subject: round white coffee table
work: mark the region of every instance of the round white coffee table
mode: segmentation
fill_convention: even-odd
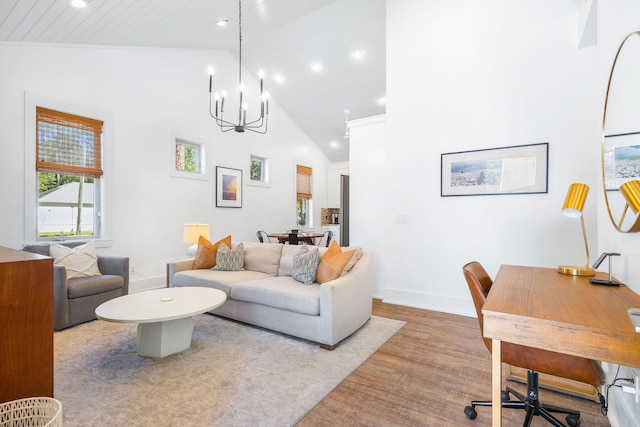
[[[138,323],[137,334],[137,353],[142,356],[163,357],[186,350],[190,347],[193,333],[193,315],[204,313],[220,306],[226,301],[226,294],[222,291],[215,289],[203,287],[176,287],[158,289],[134,293],[119,297],[106,302],[97,307],[95,312],[97,317],[103,320],[121,323]]]

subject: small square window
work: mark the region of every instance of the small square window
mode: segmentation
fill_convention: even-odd
[[[262,156],[254,155],[250,155],[249,176],[250,178],[248,183],[249,185],[264,186],[269,186],[269,163],[267,158]]]
[[[204,143],[185,138],[174,136],[172,139],[172,163],[171,168],[172,176],[200,179],[206,179],[205,156],[205,148]]]

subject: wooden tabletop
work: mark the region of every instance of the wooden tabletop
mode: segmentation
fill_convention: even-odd
[[[323,236],[323,233],[318,233],[312,232],[310,233],[298,233],[297,235],[299,239],[306,238],[318,238]],[[267,236],[273,238],[277,238],[288,239],[289,233],[271,233]]]
[[[590,284],[589,277],[572,276],[558,273],[557,269],[503,265],[497,275],[483,309],[485,337],[548,350],[636,367],[640,367],[640,334],[635,332],[635,328],[627,313],[629,307],[640,307],[640,295],[625,286],[614,287]],[[605,273],[597,273],[596,278],[609,278]]]

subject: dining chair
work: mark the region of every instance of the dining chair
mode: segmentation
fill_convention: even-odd
[[[538,372],[572,380],[591,385],[595,388],[602,403],[604,399],[598,389],[603,383],[603,373],[599,363],[590,359],[509,343],[503,341],[501,354],[502,362],[515,366],[528,369],[527,386],[527,395],[522,394],[507,386],[502,393],[502,408],[522,408],[526,413],[523,426],[530,426],[533,416],[540,416],[554,426],[564,426],[550,413],[559,413],[566,414],[566,420],[570,427],[580,426],[580,412],[542,403],[538,399],[539,389]],[[480,263],[474,261],[463,266],[463,272],[473,299],[479,323],[481,335],[483,331],[483,316],[482,309],[493,283],[490,277]],[[465,407],[464,412],[469,419],[475,419],[477,415],[475,406],[491,406],[492,401],[472,401],[470,406]],[[492,340],[483,336],[484,344],[491,353],[492,347]],[[510,395],[515,396],[515,400],[510,400]]]
[[[317,246],[322,247],[329,247],[331,241],[333,237],[333,232],[330,230],[328,230],[324,232],[322,237],[318,240]]]
[[[258,239],[260,243],[271,243],[271,241],[268,235],[265,231],[257,231],[256,234]]]

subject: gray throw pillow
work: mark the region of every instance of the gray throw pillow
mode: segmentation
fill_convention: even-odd
[[[293,267],[292,276],[295,280],[307,285],[311,284],[315,282],[318,265],[320,261],[320,258],[317,247],[313,247],[310,251],[307,245],[303,245],[298,253],[293,258]]]
[[[212,268],[213,270],[228,271],[239,271],[244,270],[244,248],[243,243],[239,243],[230,248],[223,241],[219,247],[216,256],[216,265]]]

